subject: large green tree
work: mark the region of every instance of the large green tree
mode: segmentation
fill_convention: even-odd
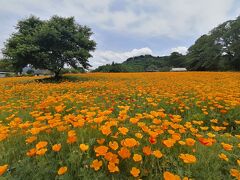
[[[0,59],[0,71],[7,72],[13,72],[14,70],[14,69],[11,62],[5,59]]]
[[[187,57],[189,68],[192,70],[240,70],[240,16],[235,20],[231,20],[223,23],[211,31],[206,35],[201,36],[195,43],[194,45],[189,48]]]
[[[82,26],[76,23],[73,17],[67,18],[60,17],[58,16],[54,16],[48,20],[41,20],[36,17],[32,16],[28,18],[20,21],[19,21],[16,27],[17,32],[12,34],[5,44],[5,48],[3,51],[3,53],[7,59],[11,61],[16,70],[20,72],[22,68],[29,64],[33,65],[35,68],[46,69],[51,71],[55,74],[55,78],[59,76],[62,69],[66,66],[74,68],[82,67],[86,69],[91,66],[89,65],[88,60],[91,56],[90,52],[95,50],[96,44],[91,38],[92,32],[90,28],[85,26]]]

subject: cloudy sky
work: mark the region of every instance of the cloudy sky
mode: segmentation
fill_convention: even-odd
[[[199,36],[206,33],[214,27],[227,20],[234,19],[240,15],[240,1],[238,0],[143,0],[51,0],[0,0],[0,20],[1,24],[0,29],[0,48],[2,49],[7,38],[15,31],[14,27],[19,19],[27,18],[31,14],[39,17],[42,19],[47,19],[53,15],[57,15],[66,17],[73,16],[79,24],[86,25],[92,28],[94,33],[93,38],[97,43],[97,48],[89,62],[95,67],[101,65],[113,62],[121,62],[130,57],[145,54],[160,55],[167,55],[173,51],[177,51],[184,54],[189,46],[192,45]]]

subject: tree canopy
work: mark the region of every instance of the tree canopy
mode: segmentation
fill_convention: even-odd
[[[81,67],[85,69],[91,66],[88,62],[88,60],[91,56],[90,52],[95,50],[96,44],[91,38],[92,32],[90,28],[86,26],[82,26],[76,23],[73,17],[65,18],[57,16],[54,16],[48,20],[41,20],[33,15],[28,18],[23,20],[18,21],[16,28],[17,32],[13,33],[11,37],[7,41],[5,44],[5,48],[3,51],[4,57],[11,61],[16,71],[21,72],[22,68],[29,64],[33,65],[34,68],[47,69],[55,73],[56,78],[60,74],[61,70],[66,66],[77,68]]]
[[[188,63],[191,70],[216,70],[220,71],[229,70],[240,71],[240,16],[236,20],[232,20],[225,22],[212,30],[209,34],[201,36],[195,43],[194,45],[189,48],[189,52],[187,58]]]

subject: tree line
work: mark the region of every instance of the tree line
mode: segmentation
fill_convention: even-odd
[[[3,51],[4,59],[2,63],[13,69],[17,72],[21,72],[24,67],[30,64],[37,69],[45,69],[49,70],[54,73],[56,78],[60,75],[61,71],[66,67],[70,67],[76,69],[82,68],[86,69],[92,66],[88,63],[88,59],[92,56],[90,52],[95,50],[96,42],[90,38],[93,33],[90,28],[86,26],[82,26],[76,23],[74,17],[65,18],[57,16],[53,16],[48,20],[41,20],[34,16],[30,16],[29,18],[21,20],[17,23],[16,30],[6,42]]]
[[[96,69],[95,68],[95,72],[133,72],[156,71],[168,71],[174,67],[185,67],[191,71],[240,71],[240,16],[235,20],[227,21],[223,23],[209,32],[209,33],[202,36],[188,49],[188,52],[185,56],[174,51],[170,56],[156,57],[149,55],[134,57],[128,59],[122,63],[114,63],[101,66]]]
[[[23,68],[29,64],[38,69],[47,69],[54,73],[57,78],[67,68],[80,69],[82,72],[90,67],[88,59],[92,57],[91,52],[95,50],[96,46],[96,42],[90,38],[93,33],[89,27],[80,25],[75,21],[74,17],[65,18],[57,16],[53,16],[48,20],[41,20],[33,15],[28,18],[18,21],[16,26],[16,30],[5,43],[3,51],[4,59],[0,61],[0,70],[9,71],[21,72]],[[224,22],[220,25],[201,37],[188,49],[188,53],[185,55],[175,52],[168,56],[156,57],[149,55],[134,57],[128,59],[122,63],[114,63],[101,66],[95,69],[94,72],[134,72],[157,71],[168,71],[174,67],[185,67],[189,70],[196,71],[240,71],[240,16],[237,19]]]

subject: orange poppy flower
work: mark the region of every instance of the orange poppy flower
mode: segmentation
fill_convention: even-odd
[[[110,134],[111,134],[112,130],[111,132],[111,127],[109,126],[102,126],[100,129],[102,133],[103,134],[107,136]]]
[[[132,175],[132,176],[137,177],[139,176],[140,172],[140,170],[138,168],[134,167],[133,167],[130,172]]]
[[[229,144],[225,143],[221,143],[222,146],[225,150],[230,151],[232,150],[233,146]]]
[[[70,144],[75,143],[77,141],[77,137],[76,136],[72,136],[67,138],[67,143]]]
[[[149,142],[152,144],[156,144],[157,142],[156,138],[150,137],[149,138]]]
[[[97,139],[97,143],[101,145],[105,142],[105,139],[101,138],[102,139]]]
[[[43,148],[38,150],[37,149],[36,154],[41,156],[45,154],[47,150],[47,148]]]
[[[164,155],[160,152],[162,151],[156,150],[151,153],[157,158],[160,158]]]
[[[61,149],[61,144],[56,144],[52,146],[52,150],[56,152],[59,152]]]
[[[84,144],[80,144],[79,148],[83,151],[87,151],[89,149],[89,145]]]
[[[111,140],[109,143],[109,147],[114,150],[117,150],[118,148],[119,147],[117,142],[115,141],[112,142]]]
[[[58,171],[58,175],[62,175],[66,173],[68,169],[67,166],[63,166],[65,167],[60,167]]]
[[[118,172],[119,172],[119,170],[118,166],[115,166],[117,165],[111,162],[109,162],[108,165],[108,169],[111,173]]]
[[[0,176],[1,176],[7,171],[8,165],[6,164],[1,166],[0,167]]]
[[[213,144],[213,142],[214,144],[216,140],[212,138],[198,138],[199,142],[204,145],[207,146],[212,146]]]
[[[94,169],[96,171],[97,171],[101,168],[102,164],[103,164],[101,160],[99,162],[97,159],[93,161],[90,167]]]
[[[128,132],[129,131],[128,128],[124,127],[119,127],[118,130],[119,130],[121,134],[126,135]]]
[[[119,156],[123,159],[130,158],[131,154],[129,150],[127,148],[123,147],[118,151]]]
[[[40,142],[36,144],[36,148],[37,150],[43,148],[47,146],[48,142],[46,141],[40,141]]]
[[[107,152],[109,148],[105,146],[100,146],[96,148],[95,149],[96,156],[104,156]]]
[[[151,147],[147,146],[146,146],[144,147],[143,148],[143,153],[148,156],[151,155],[152,151],[151,152]]]
[[[36,153],[36,149],[34,148],[31,149],[25,154],[30,157],[31,157],[35,155]]]
[[[28,138],[24,141],[29,144],[35,141],[37,138],[36,136],[32,136]]]
[[[163,140],[163,144],[167,147],[169,148],[173,146],[175,146],[173,145],[177,142],[173,139],[166,139],[168,140]]]
[[[194,146],[195,142],[195,140],[191,138],[187,138],[185,141],[187,146]]]
[[[139,154],[134,154],[133,156],[133,160],[136,162],[142,161],[142,156]]]
[[[119,162],[118,155],[111,152],[107,152],[104,157],[107,161],[117,164],[119,164]]]
[[[230,172],[231,176],[236,177],[238,179],[240,179],[240,174],[239,170],[235,169],[231,169]]]
[[[164,176],[164,180],[181,180],[181,178],[177,175],[175,175],[167,171],[165,171],[163,175]]]
[[[130,147],[130,148],[135,146],[139,143],[133,138],[126,138],[123,142],[123,146]]]
[[[181,154],[180,153],[179,158],[183,160],[184,163],[189,163],[187,164],[191,163],[195,163],[196,161],[196,157],[192,155],[188,154]]]

